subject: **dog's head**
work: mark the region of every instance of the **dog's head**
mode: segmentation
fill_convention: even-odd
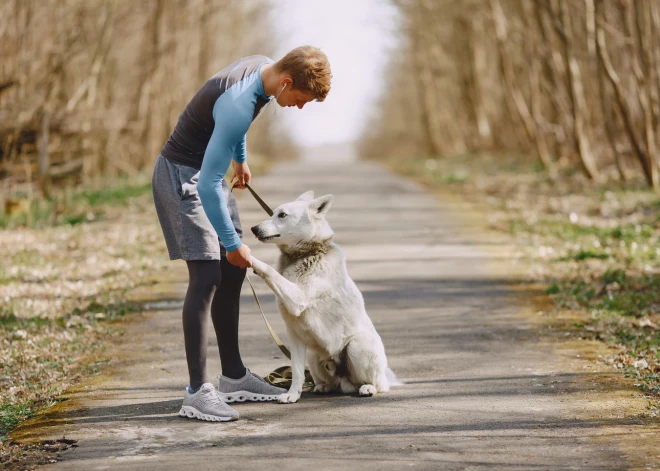
[[[302,243],[317,242],[323,242],[328,240],[334,235],[324,216],[332,204],[333,195],[327,195],[314,199],[313,191],[308,191],[292,202],[283,204],[275,209],[272,216],[268,219],[251,228],[252,232],[261,242],[274,243],[282,248],[293,247]]]

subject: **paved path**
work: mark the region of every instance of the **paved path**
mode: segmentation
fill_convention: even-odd
[[[526,298],[510,289],[506,247],[477,233],[464,216],[465,207],[433,197],[422,188],[367,162],[350,165],[280,165],[253,184],[273,207],[313,188],[318,196],[331,191],[336,197],[328,217],[349,260],[348,270],[364,294],[367,309],[383,339],[391,366],[406,384],[373,398],[305,393],[298,404],[238,404],[241,420],[227,424],[200,422],[177,417],[186,377],[180,318],[181,299],[186,288],[183,262],[173,262],[168,280],[157,288],[173,301],[156,305],[131,325],[121,344],[111,353],[115,366],[70,394],[71,399],[19,434],[24,438],[68,437],[78,439],[79,448],[63,453],[63,460],[51,468],[71,470],[118,469],[160,470],[243,469],[331,470],[344,469],[386,470],[403,469],[624,469],[629,466],[618,441],[639,432],[639,421],[627,419],[618,399],[637,394],[614,385],[603,389],[598,374],[581,363],[568,362],[566,353],[543,341],[523,305]],[[246,365],[261,375],[285,363],[266,331],[246,283],[241,321],[241,347]],[[246,228],[265,217],[246,192],[238,198]],[[281,333],[285,332],[272,296],[255,276],[270,320]],[[260,259],[273,263],[277,256],[274,246],[261,246],[249,235],[246,240]],[[211,354],[210,374],[219,373],[219,360]]]

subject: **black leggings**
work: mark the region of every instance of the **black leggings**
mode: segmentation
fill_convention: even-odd
[[[186,354],[191,388],[197,388],[207,381],[206,366],[209,308],[211,312],[211,317],[217,338],[223,375],[235,379],[243,377],[246,371],[241,358],[238,343],[238,330],[241,287],[247,270],[232,265],[224,258],[219,261],[187,261],[189,276],[189,284],[183,308],[183,324]]]

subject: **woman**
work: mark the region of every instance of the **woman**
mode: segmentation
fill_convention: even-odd
[[[240,291],[250,256],[250,248],[241,241],[242,232],[236,204],[223,178],[231,162],[233,170],[232,185],[235,181],[240,189],[252,179],[246,160],[246,132],[264,106],[274,99],[281,106],[296,106],[301,109],[312,100],[323,101],[329,92],[331,75],[327,56],[317,48],[304,46],[292,50],[276,63],[264,56],[256,55],[239,59],[211,77],[199,90],[185,108],[156,162],[152,181],[155,205],[171,260],[184,259],[189,270],[189,283],[183,308],[183,325],[189,380],[180,412],[180,416],[215,421],[237,420],[239,414],[225,403],[237,400],[276,400],[285,390],[270,385],[243,366],[238,345],[238,324]],[[217,391],[206,378],[206,361],[209,309],[218,340],[222,370]]]

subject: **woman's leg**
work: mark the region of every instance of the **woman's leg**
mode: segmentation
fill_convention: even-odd
[[[206,382],[206,363],[209,310],[214,294],[221,283],[222,273],[219,260],[196,260],[187,262],[189,274],[189,284],[184,303],[182,315],[186,355],[189,373],[190,388],[196,389]]]
[[[238,335],[241,287],[246,274],[246,269],[242,269],[229,263],[226,259],[222,258],[220,262],[222,274],[220,285],[215,293],[211,307],[211,315],[217,338],[222,368],[222,375],[234,379],[242,378],[247,373],[241,358],[238,342]]]

